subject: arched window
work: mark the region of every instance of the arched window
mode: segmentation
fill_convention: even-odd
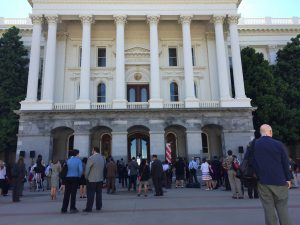
[[[77,99],[81,98],[80,97],[80,83],[78,83],[77,86]]]
[[[203,133],[202,134],[202,147],[203,153],[208,153],[209,151],[208,142],[208,138],[207,134]]]
[[[148,100],[148,93],[147,88],[142,88],[141,91],[141,102],[147,102]]]
[[[97,102],[106,102],[106,85],[104,83],[100,83],[98,86],[97,93]]]
[[[194,85],[195,97],[198,98],[198,88],[196,82],[194,82]]]
[[[179,101],[178,88],[178,86],[176,82],[171,82],[170,87],[170,99],[172,102],[177,101]]]

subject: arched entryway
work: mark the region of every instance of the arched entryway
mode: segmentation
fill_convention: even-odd
[[[59,127],[54,129],[53,129],[51,133],[52,137],[52,144],[53,148],[52,153],[52,160],[62,160],[67,159],[69,154],[69,150],[72,150],[74,146],[74,130],[70,128],[66,127]]]
[[[186,130],[184,127],[177,125],[172,125],[174,126],[170,126],[165,129],[165,144],[170,143],[171,147],[171,150],[172,162],[175,162],[177,157],[180,157],[187,158],[186,149]]]
[[[212,157],[217,156],[219,157],[223,156],[222,143],[222,127],[218,125],[217,125],[212,124],[202,127],[202,144],[203,156],[207,157],[208,158],[214,158]]]
[[[103,126],[99,126],[94,128],[91,130],[91,143],[92,147],[97,147],[101,150],[100,151],[106,158],[112,155],[112,142],[111,129],[107,127]]]
[[[138,163],[143,159],[150,160],[150,142],[149,129],[143,126],[134,126],[128,130],[128,159],[130,159],[133,157],[137,158]]]

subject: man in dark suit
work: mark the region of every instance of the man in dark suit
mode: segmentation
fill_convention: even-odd
[[[255,142],[255,148],[253,166],[254,166],[255,172],[258,178],[258,190],[265,214],[265,221],[266,225],[277,225],[277,220],[275,210],[276,209],[280,224],[281,225],[289,225],[291,224],[288,213],[288,190],[291,185],[291,179],[289,171],[289,167],[287,153],[282,143],[279,141],[272,139],[272,127],[264,123],[260,128],[261,137]]]
[[[103,156],[100,153],[100,152],[99,148],[95,147],[92,150],[92,156],[89,157],[86,166],[85,171],[85,175],[87,182],[87,201],[86,208],[82,211],[87,212],[92,212],[95,194],[96,192],[96,210],[101,210],[102,206],[102,195],[103,177],[105,164],[105,160]]]
[[[151,173],[152,179],[155,189],[155,196],[162,196],[163,194],[162,186],[163,174],[163,168],[162,164],[160,160],[158,160],[157,155],[153,155],[152,158],[153,161],[151,165]]]

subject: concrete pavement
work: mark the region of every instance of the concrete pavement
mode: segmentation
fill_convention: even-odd
[[[87,214],[80,212],[76,214],[61,214],[62,195],[58,195],[58,199],[54,201],[50,200],[50,196],[49,192],[31,192],[25,191],[24,196],[19,203],[11,203],[11,196],[4,197],[0,196],[0,225],[93,225],[97,224],[114,225],[120,224],[129,225],[152,225],[156,224],[173,225],[242,225],[264,225],[264,216],[260,201],[256,199],[248,199],[245,194],[245,199],[239,200],[231,199],[231,193],[226,191],[219,190],[211,191],[205,191],[204,188],[200,189],[169,189],[163,197],[155,197],[150,192],[147,198],[143,196],[137,198],[136,193],[130,192],[125,189],[119,189],[117,193],[113,195],[108,195],[103,190],[103,207],[101,212],[94,212]],[[292,221],[294,225],[300,224],[300,189],[290,189],[289,211]],[[85,208],[86,199],[80,199],[77,195],[77,207],[80,211]]]

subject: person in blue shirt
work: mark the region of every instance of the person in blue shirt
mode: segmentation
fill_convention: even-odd
[[[79,158],[79,150],[75,149],[74,150],[70,152],[71,156],[67,161],[67,168],[68,166],[67,174],[65,180],[65,189],[61,213],[66,213],[68,208],[70,197],[71,197],[70,209],[70,213],[77,213],[78,211],[76,207],[76,199],[77,189],[79,184],[79,180],[83,172],[83,167],[82,162]]]
[[[277,225],[277,219],[275,209],[276,209],[280,225],[289,225],[291,224],[288,213],[288,190],[291,186],[291,179],[289,169],[289,165],[287,153],[283,145],[283,143],[272,138],[272,129],[270,125],[264,124],[260,128],[261,137],[255,141],[253,165],[258,181],[258,188],[259,196],[263,206],[265,214],[265,221],[266,225]]]

